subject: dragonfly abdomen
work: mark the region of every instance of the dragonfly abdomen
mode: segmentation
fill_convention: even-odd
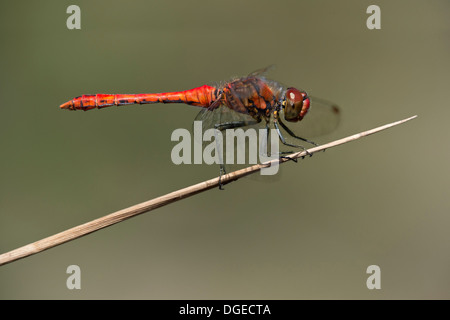
[[[111,106],[117,106],[135,104],[169,103],[183,103],[207,108],[215,101],[217,100],[220,94],[218,88],[205,85],[200,87],[184,91],[160,93],[136,94],[105,94],[83,95],[75,98],[65,103],[60,106],[61,109],[78,110],[82,110],[86,111],[91,109],[98,108],[98,109]]]

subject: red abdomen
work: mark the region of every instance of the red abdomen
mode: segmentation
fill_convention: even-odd
[[[102,108],[117,105],[115,106],[134,104],[168,103],[183,103],[207,108],[215,101],[218,99],[218,88],[205,85],[200,87],[189,90],[176,92],[175,92],[140,94],[105,94],[85,95],[77,97],[65,103],[60,106],[61,109],[78,110],[83,110],[85,111],[96,108]]]

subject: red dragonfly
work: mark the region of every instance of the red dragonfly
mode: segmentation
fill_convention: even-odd
[[[309,111],[316,109],[316,118],[322,118],[311,121],[313,132],[320,123],[319,134],[331,131],[337,126],[339,111],[338,107],[324,100],[314,99],[314,107],[310,109],[311,99],[305,91],[290,87],[286,87],[275,81],[267,79],[265,75],[270,66],[252,73],[245,77],[239,78],[218,85],[205,85],[185,91],[137,94],[105,94],[83,95],[75,98],[61,105],[60,109],[79,110],[88,110],[96,108],[100,109],[106,107],[136,104],[171,103],[182,103],[203,108],[196,119],[202,120],[209,119],[203,122],[204,128],[211,127],[221,130],[231,129],[259,124],[263,124],[267,129],[272,123],[275,128],[280,140],[286,146],[306,149],[302,146],[288,142],[282,132],[281,128],[291,137],[313,145],[317,144],[297,134],[285,124],[283,120],[294,123],[302,120]]]

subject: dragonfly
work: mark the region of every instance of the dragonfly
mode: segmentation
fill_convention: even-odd
[[[111,106],[117,106],[137,104],[172,103],[180,103],[202,108],[195,120],[201,120],[203,129],[214,128],[221,131],[258,125],[268,129],[274,127],[281,143],[286,146],[306,150],[304,146],[295,142],[317,145],[316,143],[297,133],[296,129],[291,129],[284,121],[291,123],[297,123],[303,120],[307,114],[316,114],[315,119],[309,122],[313,132],[319,126],[319,134],[327,133],[333,130],[338,125],[340,109],[335,104],[325,100],[310,97],[305,90],[285,86],[279,82],[267,78],[266,74],[273,66],[269,66],[251,73],[244,77],[235,78],[225,82],[208,85],[203,85],[189,90],[158,93],[126,94],[91,94],[79,96],[60,105],[61,109],[89,111],[96,108],[100,109]],[[221,165],[221,175],[225,172],[225,168]]]

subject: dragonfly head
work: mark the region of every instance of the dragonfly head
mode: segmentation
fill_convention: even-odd
[[[288,88],[286,92],[284,102],[283,100],[284,114],[286,120],[292,122],[297,122],[303,119],[310,107],[310,100],[306,92],[293,88]]]

